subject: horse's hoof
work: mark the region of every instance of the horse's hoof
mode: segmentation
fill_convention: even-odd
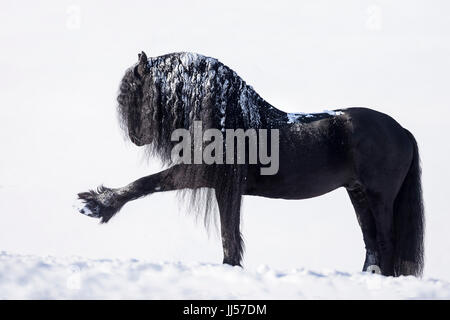
[[[75,206],[80,213],[87,216],[95,218],[99,218],[101,217],[100,212],[100,207],[95,201],[79,198],[79,200],[78,205]]]
[[[80,213],[90,217],[96,217],[96,214],[92,212],[89,208],[90,207],[85,206],[85,207],[79,209],[79,211]]]
[[[95,191],[91,190],[91,191],[78,194],[78,200],[80,200],[82,204],[82,207],[77,209],[79,212],[87,216],[95,218],[101,218],[100,223],[105,223],[109,221],[121,208],[123,204],[116,199],[114,192],[110,189],[104,187],[100,187]]]
[[[96,218],[100,218],[101,217],[99,214],[99,210],[98,206],[92,208],[87,205],[83,206],[85,207],[79,209],[79,211],[80,213],[90,217]]]
[[[380,267],[377,265],[371,265],[367,267],[366,272],[368,272],[374,274],[382,274]]]

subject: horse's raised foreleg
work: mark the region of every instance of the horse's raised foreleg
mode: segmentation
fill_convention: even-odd
[[[351,188],[347,189],[349,195],[357,216],[363,235],[366,251],[366,255],[363,267],[363,271],[366,271],[374,273],[381,273],[377,241],[376,240],[376,226],[374,218],[369,206],[366,194],[361,187]]]
[[[190,188],[210,187],[206,179],[185,179],[186,165],[175,165],[175,166],[157,173],[139,179],[131,183],[124,187],[118,188],[107,188],[102,186],[95,190],[78,194],[79,199],[84,202],[84,207],[80,209],[80,212],[91,217],[100,218],[102,223],[106,223],[128,202],[156,192],[169,191]]]
[[[240,230],[240,217],[241,195],[233,192],[227,193],[221,193],[216,190],[216,197],[220,213],[221,231],[223,250],[224,256],[223,263],[233,265],[241,265],[241,261],[244,247],[242,237]]]

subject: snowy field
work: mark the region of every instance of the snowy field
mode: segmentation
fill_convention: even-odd
[[[276,270],[263,265],[255,269],[245,270],[241,268],[224,265],[194,263],[188,264],[172,262],[155,262],[135,260],[88,260],[77,258],[61,258],[11,255],[6,253],[0,253],[0,298],[17,299],[450,299],[450,282],[433,279],[419,279],[412,277],[403,277],[395,278],[365,273],[349,273],[333,270],[314,271],[306,269]]]
[[[365,298],[417,299],[450,298],[450,219],[449,206],[450,156],[448,123],[450,118],[450,25],[448,1],[331,0],[275,1],[127,1],[47,0],[23,3],[18,1],[2,0],[0,15],[0,253],[0,285],[0,298]],[[419,145],[423,168],[423,183],[426,220],[425,266],[423,279],[406,278],[394,279],[360,273],[365,255],[361,231],[346,191],[342,188],[320,197],[303,201],[289,201],[244,196],[242,214],[242,231],[245,242],[244,269],[222,266],[221,240],[213,229],[209,233],[178,205],[175,193],[160,193],[128,204],[106,225],[78,213],[73,205],[77,193],[103,184],[108,187],[121,187],[138,178],[161,170],[159,161],[144,158],[138,147],[123,141],[117,121],[115,100],[120,79],[143,49],[149,57],[180,51],[190,51],[217,58],[234,70],[267,101],[286,112],[316,112],[354,106],[369,107],[391,115],[414,134]]]

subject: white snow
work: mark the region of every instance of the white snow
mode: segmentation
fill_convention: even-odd
[[[294,123],[301,117],[310,118],[314,117],[318,114],[321,114],[319,113],[309,113],[298,112],[294,113],[287,113],[288,120],[287,123]],[[343,114],[343,112],[341,111],[328,110],[324,110],[323,113],[326,113],[330,115],[331,116],[338,116]]]
[[[342,115],[343,113],[342,111],[326,110],[324,110],[324,112],[330,114],[328,115],[335,116]]]
[[[218,264],[167,262],[154,262],[134,260],[89,260],[78,258],[61,258],[15,255],[2,252],[0,256],[0,298],[17,299],[133,299],[137,298],[150,299],[331,299],[450,299],[450,282],[431,279],[419,279],[412,277],[395,278],[360,272],[351,274],[334,270],[313,271],[305,269],[275,270],[263,265],[255,269],[245,269]]]
[[[287,113],[288,121],[286,122],[290,123],[294,123],[301,115],[302,114],[294,113]]]

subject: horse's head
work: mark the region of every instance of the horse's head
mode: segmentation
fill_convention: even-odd
[[[138,146],[142,146],[151,143],[149,135],[145,134],[145,129],[143,113],[143,87],[150,72],[149,68],[148,59],[145,53],[143,52],[138,55],[139,62],[127,70],[120,84],[119,93],[117,100],[119,104],[118,109],[121,125],[124,130],[132,142]]]

